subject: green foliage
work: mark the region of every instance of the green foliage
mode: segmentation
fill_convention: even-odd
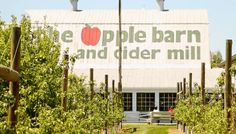
[[[218,78],[217,79],[217,83],[219,87],[222,87],[223,86],[225,82],[224,83],[225,79],[225,72],[222,72]]]
[[[60,62],[59,58],[60,56],[60,44],[54,42],[55,38],[53,37],[49,37],[47,29],[48,26],[45,24],[40,28],[32,30],[32,27],[30,21],[27,17],[23,17],[20,24],[21,28],[21,63],[20,72],[21,76],[20,85],[20,100],[17,112],[18,117],[18,121],[15,128],[10,128],[7,123],[7,108],[15,102],[14,97],[8,91],[8,82],[0,79],[0,133],[46,133],[97,133],[107,126],[108,127],[112,127],[117,122],[122,120],[123,116],[121,95],[114,93],[105,93],[104,84],[101,84],[100,89],[100,93],[96,93],[92,99],[89,84],[92,83],[86,81],[85,77],[78,77],[74,75],[70,75],[69,80],[69,87],[67,93],[62,93],[62,79],[63,67],[66,65],[64,61]],[[0,51],[1,65],[10,66],[10,44],[11,30],[13,26],[17,26],[17,22],[14,16],[11,24],[7,26],[4,22],[0,22]],[[69,99],[67,100],[68,107],[67,111],[63,111],[63,109],[60,105],[61,98],[66,96]],[[75,60],[76,56],[71,57],[72,65]],[[109,95],[109,98],[103,98],[103,94]]]
[[[11,28],[14,24],[15,26],[15,19],[12,24],[8,25],[7,25],[2,21],[0,19],[0,60],[1,60],[0,64],[2,64],[6,66],[9,66],[10,64],[10,56],[9,51],[10,53],[10,42],[11,44],[10,38]],[[3,80],[0,77],[0,121],[4,121],[6,118],[7,113],[6,112],[8,108],[8,106],[12,105],[14,102],[15,101],[13,95],[11,95],[8,91],[8,85],[9,85],[7,81]]]
[[[225,72],[222,72],[218,78],[217,77],[217,82],[218,86],[222,87],[224,85],[225,81]],[[236,74],[236,64],[234,63],[233,63],[230,68],[230,72],[231,76],[235,76]]]
[[[236,76],[236,64],[234,63],[233,63],[230,68],[230,71],[231,75]]]
[[[91,94],[89,90],[88,86],[85,82],[85,77],[78,77],[72,74],[69,79],[70,83],[69,89],[67,94],[68,100],[68,108],[66,112],[64,112],[62,107],[58,106],[57,108],[45,107],[41,109],[38,117],[36,122],[37,122],[36,126],[38,126],[37,131],[37,133],[97,133],[101,131],[101,129],[105,128],[105,124],[109,128],[113,126],[115,122],[120,121],[122,116],[122,112],[120,110],[118,115],[115,109],[112,110],[113,106],[115,106],[115,102],[111,103],[108,99],[104,99],[100,94],[95,94],[92,100],[90,96]],[[104,89],[102,85],[102,90]],[[104,92],[100,92],[101,94]]]
[[[52,107],[52,108],[59,104],[60,98],[59,100],[59,96],[61,85],[62,67],[58,64],[60,52],[60,48],[59,44],[55,44],[49,37],[46,32],[46,29],[40,28],[34,31],[31,31],[32,28],[28,19],[24,17],[21,23],[22,34],[21,39],[21,45],[22,43],[21,52],[22,57],[21,64],[21,94],[22,97],[21,102],[21,106],[26,107],[27,112],[30,117],[35,117],[38,113],[40,108],[48,106]]]
[[[213,68],[218,66],[218,64],[219,64],[223,61],[222,57],[222,53],[221,55],[220,51],[216,51],[218,52],[212,52],[211,55],[211,65]]]
[[[208,104],[203,105],[201,99],[200,95],[199,97],[199,92],[195,92],[193,96],[185,98],[180,99],[177,104],[175,110],[175,115],[176,119],[182,122],[186,123],[187,126],[196,134],[226,134],[227,132],[227,126],[226,119],[224,115],[223,104],[223,100],[218,97],[219,96],[219,92],[215,92],[212,96],[208,96],[209,100]]]

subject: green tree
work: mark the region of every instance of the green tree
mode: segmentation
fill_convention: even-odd
[[[29,117],[33,123],[34,118],[39,114],[40,108],[48,106],[52,108],[59,104],[60,96],[62,67],[59,63],[60,45],[55,43],[52,38],[49,38],[47,31],[44,27],[32,31],[31,24],[29,18],[23,17],[20,24],[21,28],[21,63],[20,72],[21,76],[20,83],[20,98],[18,114],[19,114],[19,120],[23,122],[26,118],[24,116]],[[3,22],[1,22],[0,31],[0,40],[1,64],[9,67],[10,57],[10,44],[11,30],[13,26],[17,26],[16,19],[17,18],[13,17],[13,21],[11,25],[7,25]],[[5,81],[1,83],[1,87],[0,92],[6,92],[2,95],[6,96],[7,92],[8,85]],[[8,104],[3,111],[7,112],[6,108]],[[2,100],[0,104],[4,102]],[[22,114],[24,117],[21,118]]]
[[[211,55],[211,65],[213,68],[218,66],[218,64],[219,64],[223,61],[222,57],[222,53],[221,55],[220,51],[215,51],[217,52],[212,52]]]
[[[48,106],[52,108],[59,104],[62,78],[62,67],[59,63],[60,49],[60,45],[54,42],[52,38],[49,38],[47,31],[46,26],[43,27],[36,30],[32,31],[30,20],[23,16],[21,23],[21,28],[22,32],[21,41],[22,46],[21,49],[22,50],[21,55],[22,59],[21,64],[21,94],[22,99],[20,104],[25,107],[29,116],[32,117],[36,116],[38,113],[38,109],[42,107]]]
[[[200,95],[200,91],[199,87],[195,84],[195,91],[193,95],[184,98],[184,97],[180,98],[180,99],[177,103],[175,110],[175,117],[177,120],[182,122],[186,124],[190,130],[197,134],[226,134],[228,133],[226,119],[224,113],[223,104],[223,100],[220,96],[222,93],[221,89],[217,89],[221,87],[219,87],[214,90],[212,95],[208,94],[206,94],[206,98],[208,99],[207,104],[203,105],[202,103],[202,99]]]
[[[13,103],[14,99],[12,95],[8,93],[8,83],[0,78],[0,133],[46,133],[44,134],[51,133],[99,133],[105,126],[105,121],[108,127],[112,127],[114,123],[120,121],[123,117],[121,97],[118,93],[108,93],[113,95],[107,99],[102,96],[105,92],[103,83],[99,88],[100,92],[95,94],[93,99],[90,98],[89,82],[86,81],[85,77],[79,77],[75,75],[70,75],[69,80],[69,88],[67,94],[61,93],[62,83],[62,76],[64,61],[60,61],[60,44],[56,43],[55,38],[48,35],[47,28],[49,27],[45,24],[36,29],[32,29],[31,22],[27,17],[23,17],[20,24],[21,28],[21,63],[20,72],[21,76],[20,83],[20,97],[19,106],[17,112],[18,116],[18,120],[16,128],[12,129],[8,127],[6,120],[7,112],[7,107]],[[0,22],[0,48],[1,64],[9,67],[10,57],[10,35],[12,27],[17,25],[16,17],[13,17],[13,21],[10,25],[6,25],[4,22]],[[62,96],[67,95],[68,100],[68,111],[63,111],[60,102]],[[77,56],[73,56],[71,60],[72,61],[71,66],[75,61]]]

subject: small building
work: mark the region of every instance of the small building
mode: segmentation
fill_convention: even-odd
[[[200,83],[201,65],[202,61],[206,64],[206,89],[214,89],[216,84],[216,79],[223,70],[218,68],[212,70],[210,65],[209,24],[207,10],[202,9],[186,10],[172,10],[166,11],[137,9],[135,10],[123,10],[122,13],[122,69],[123,92],[125,116],[125,121],[134,122],[140,121],[139,115],[153,110],[156,105],[160,111],[167,111],[168,108],[175,105],[177,86],[177,82],[182,82],[184,77],[188,80],[189,73],[193,73],[193,82]],[[105,73],[109,75],[109,88],[112,80],[118,81],[118,10],[87,10],[83,11],[79,10],[74,11],[66,10],[28,10],[27,13],[30,17],[34,26],[39,27],[47,24],[49,33],[55,30],[58,32],[58,40],[62,45],[61,53],[68,47],[70,56],[76,54],[78,58],[75,63],[73,73],[80,75],[83,74],[89,76],[89,68],[94,68],[94,78],[97,83],[103,82]]]

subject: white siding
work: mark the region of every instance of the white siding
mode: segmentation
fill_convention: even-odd
[[[174,23],[182,23],[186,24],[187,23],[204,24],[208,23],[208,15],[207,10],[200,9],[198,10],[194,10],[190,9],[192,10],[172,10],[163,12],[156,10],[122,10],[122,22],[125,23],[156,23],[160,24],[165,23],[169,24]],[[30,16],[32,20],[36,20],[40,22],[44,22],[44,16],[46,16],[48,24],[49,23],[118,23],[118,11],[116,10],[94,10],[78,11],[78,12],[67,10],[27,10],[26,13]]]

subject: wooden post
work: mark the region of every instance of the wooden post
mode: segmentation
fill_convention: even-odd
[[[109,103],[108,98],[108,75],[105,75],[105,92],[106,106],[106,116],[108,113],[108,101]],[[108,134],[108,125],[106,120],[105,125],[105,134]]]
[[[105,98],[108,99],[108,75],[105,75]]]
[[[120,82],[118,82],[118,101],[119,105],[118,106],[119,108],[123,108],[123,104],[124,106],[123,101],[122,90],[122,86]],[[123,126],[122,124],[122,120],[120,120],[118,124],[119,124],[120,128],[121,130]]]
[[[189,96],[192,96],[192,73],[189,73]]]
[[[122,92],[122,86],[121,82],[118,82],[118,91],[121,92]]]
[[[182,86],[182,82],[180,82],[179,88],[180,86],[180,91],[181,93],[179,95],[180,100],[182,98],[183,90]]]
[[[121,2],[121,0],[119,0],[118,6],[119,10],[118,9],[119,23],[119,33],[118,35],[119,39],[118,37],[119,52],[119,84],[118,88],[119,92],[122,92],[122,38],[121,40],[122,32],[122,28],[121,13],[121,7],[122,9],[121,5],[122,7]]]
[[[115,90],[115,80],[112,80],[112,110],[114,114],[114,102],[115,96],[114,98]]]
[[[185,98],[186,96],[186,78],[184,78],[183,81],[183,94]]]
[[[180,88],[180,86],[179,88],[180,84],[181,83],[177,82],[177,102],[179,100],[179,96]]]
[[[115,80],[112,80],[112,91],[114,94],[115,90]]]
[[[119,41],[118,39],[119,49],[119,72],[118,70],[119,74],[119,77],[118,88],[119,93],[120,91],[119,96],[120,100],[122,101],[122,38],[121,40],[122,34],[122,19],[121,14],[122,16],[121,12],[122,8],[121,0],[117,1],[119,2],[118,4],[118,8],[119,24],[119,35],[118,33],[119,39],[118,37]],[[120,127],[122,130],[122,119],[120,122]],[[123,108],[123,103],[122,106]]]
[[[176,99],[178,103],[179,97],[179,88],[180,90],[179,85],[180,85],[178,81],[177,84],[177,99]],[[177,129],[179,129],[179,121],[177,119]]]
[[[192,95],[192,73],[189,73],[189,91],[188,96],[191,97]],[[187,127],[187,134],[191,134],[191,129],[190,131],[189,127]],[[191,101],[190,99],[190,103],[191,105]]]
[[[93,68],[90,68],[90,85],[91,97],[90,97],[92,101],[94,94],[94,72]]]
[[[179,89],[181,93],[179,95],[179,99],[182,99],[183,97],[183,89],[182,85],[183,85],[181,81],[179,84]],[[179,122],[180,123],[180,127],[182,128],[183,131],[183,122]]]
[[[202,63],[201,66],[201,94],[202,100],[202,104],[205,105],[205,63]]]
[[[118,94],[119,98],[118,96],[120,102],[121,101],[123,100],[122,95],[122,90],[121,92],[122,87],[120,86],[122,86],[120,82],[118,82]],[[122,104],[122,106],[123,106],[123,105]]]
[[[66,52],[64,55],[65,66],[64,64],[63,80],[63,93],[62,91],[63,95],[61,103],[62,106],[64,111],[67,111],[67,97],[68,83],[68,72],[69,66],[68,62],[69,60],[69,56]]]
[[[226,43],[226,53],[225,70],[225,91],[224,96],[225,100],[224,98],[225,104],[224,102],[225,113],[226,119],[227,117],[228,130],[230,130],[231,120],[231,112],[228,110],[231,108],[232,102],[232,97],[231,84],[231,80],[230,69],[232,62],[231,55],[232,57],[232,40],[227,40]]]
[[[120,82],[118,82],[118,95],[119,107],[123,107],[123,100],[122,92],[123,91],[119,90],[123,88],[120,86],[122,86]],[[120,103],[121,101],[122,103]],[[121,124],[122,124],[122,123],[121,122]]]
[[[18,27],[13,27],[12,32],[11,50],[11,69],[16,71],[19,72],[20,70],[20,52],[21,42],[20,44],[21,29]],[[11,94],[13,94],[15,101],[13,105],[9,106],[8,117],[9,125],[14,128],[17,122],[17,116],[15,112],[17,110],[19,99],[19,81],[15,81],[17,82],[9,82],[9,90]]]
[[[186,98],[186,78],[184,78],[183,81],[183,97]],[[183,132],[185,132],[186,127],[186,123],[184,121],[183,123]]]

